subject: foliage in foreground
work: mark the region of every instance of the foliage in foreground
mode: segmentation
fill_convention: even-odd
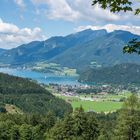
[[[111,13],[112,11],[113,13],[122,12],[131,12],[129,11],[134,12],[135,15],[139,15],[140,13],[140,7],[137,7],[139,6],[140,2],[139,0],[138,1],[134,0],[135,1],[129,0],[93,0],[93,1],[92,5],[95,6],[93,5],[99,4],[102,9],[109,9]],[[135,53],[139,55],[140,55],[140,40],[136,39],[137,38],[132,38],[132,40],[128,42],[128,44],[124,46],[123,51],[125,53],[130,53],[128,54]],[[135,5],[139,5],[137,6]]]
[[[0,140],[56,140],[139,140],[140,138],[140,105],[138,97],[134,95],[128,98],[128,99],[121,110],[115,113],[108,114],[100,113],[102,114],[97,114],[93,112],[84,112],[82,108],[76,109],[73,113],[69,114],[66,114],[64,118],[58,119],[54,114],[50,112],[46,115],[45,116],[37,115],[13,115],[2,113],[0,115]]]
[[[138,4],[140,3],[139,1],[125,0],[93,0],[92,6],[93,5],[99,4],[101,7],[101,8],[106,9],[110,9],[110,11],[114,13],[123,11],[124,12],[134,11],[135,16],[136,15],[140,14],[140,8],[135,8],[137,7],[133,5]]]

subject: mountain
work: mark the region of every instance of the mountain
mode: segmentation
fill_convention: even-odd
[[[1,49],[0,47],[0,54],[4,53],[6,50],[5,49]]]
[[[123,47],[127,42],[133,38],[139,38],[140,40],[140,36],[135,35],[129,32],[123,31],[114,31],[103,36],[97,37],[94,39],[84,43],[78,46],[72,48],[57,56],[50,60],[53,62],[58,63],[62,65],[75,68],[75,66],[78,70],[78,68],[82,69],[90,66],[92,62],[96,62],[98,64],[104,66],[108,66],[123,63],[130,63],[134,62],[135,63],[139,63],[140,61],[140,57],[136,55],[130,54],[132,55],[127,54],[123,54]]]
[[[89,29],[78,33],[69,35],[65,37],[53,37],[45,41],[34,41],[28,44],[25,44],[13,49],[9,50],[4,53],[0,55],[0,62],[1,62],[14,65],[20,65],[28,63],[32,63],[40,61],[49,60],[54,57],[60,54],[73,47],[81,45],[86,42],[92,40],[97,37],[107,34],[108,33],[104,30],[93,31]]]
[[[88,67],[93,67],[93,64],[98,67],[105,66],[109,66],[117,64],[126,63],[140,63],[140,57],[136,55],[132,54],[131,55],[127,54],[123,54],[122,50],[124,45],[130,40],[134,38],[136,38],[140,39],[140,36],[136,35],[133,34],[127,31],[117,30],[110,33],[109,32],[108,34],[106,30],[94,30],[96,31],[89,29],[83,31],[72,34],[62,37],[63,36],[53,37],[44,41],[35,41],[28,44],[24,44],[16,48],[7,51],[0,54],[0,63],[9,64],[13,66],[14,65],[19,66],[21,65],[32,64],[39,62],[56,63],[61,65],[59,66],[65,66],[71,68],[75,68],[79,70],[82,70]]]
[[[128,64],[122,64],[116,65],[112,67],[106,67],[98,69],[89,69],[82,73],[80,75],[79,81],[86,82],[90,82],[106,84],[140,84],[140,65],[127,63]]]
[[[13,105],[17,107],[22,111],[29,114],[31,113],[38,114],[46,114],[50,111],[52,111],[58,116],[62,116],[67,112],[71,112],[72,110],[72,109],[71,105],[67,103],[63,100],[59,99],[54,96],[44,88],[36,83],[27,79],[22,78],[13,76],[11,76],[7,74],[0,73],[0,105],[2,104],[3,106],[8,104]]]

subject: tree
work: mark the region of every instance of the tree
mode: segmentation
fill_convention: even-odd
[[[10,135],[11,140],[19,140],[20,138],[19,130],[19,126],[17,125],[15,125],[11,128]]]
[[[47,130],[47,131],[52,128],[55,124],[56,120],[56,117],[54,113],[50,111],[49,111],[47,115],[43,118],[41,123],[42,125],[42,129]]]
[[[138,97],[136,95],[132,95],[132,96],[128,98],[124,104],[124,106],[122,110],[120,111],[119,116],[117,122],[116,128],[114,132],[114,139],[117,140],[139,140],[140,138],[140,116],[139,118],[140,114],[140,105]]]
[[[32,139],[35,140],[44,140],[44,135],[43,134],[45,133],[41,133],[42,130],[38,124],[37,126],[33,127],[32,130]]]
[[[49,134],[46,133],[46,140],[48,139],[59,140],[64,139],[69,140],[67,139],[72,140],[74,136],[73,124],[74,126],[74,120],[71,114],[68,115],[66,115],[64,119],[65,120],[58,120],[58,121],[55,125],[51,130]]]
[[[140,41],[137,40],[139,39],[132,39],[131,42],[130,40],[126,46],[124,46],[123,51],[125,53],[131,53],[129,54],[133,53],[136,53],[140,55]]]
[[[0,140],[9,140],[10,138],[10,130],[14,124],[12,121],[8,120],[6,121],[0,121]]]
[[[7,112],[5,108],[6,107],[0,107],[0,113],[6,113]]]
[[[87,139],[88,140],[96,140],[99,135],[99,126],[98,122],[96,118],[93,114],[86,114],[87,122],[86,120],[86,125],[84,129],[83,134],[85,140]]]
[[[64,119],[62,120],[57,122],[53,128],[52,128],[50,132],[50,136],[47,137],[46,138],[46,139],[61,140],[93,140],[97,140],[97,138],[99,134],[99,128],[98,123],[96,119],[92,113],[91,115],[89,114],[84,112],[84,111],[81,106],[80,108],[76,109],[73,113],[66,115]],[[47,134],[45,135],[47,136]]]
[[[140,8],[134,8],[136,7],[132,5],[134,5],[134,2],[140,3],[140,1],[136,0],[137,1],[127,0],[93,0],[92,6],[93,4],[93,6],[97,4],[98,4],[102,7],[100,8],[106,9],[110,9],[110,11],[114,13],[124,11],[122,12],[127,12],[131,11],[134,12],[135,16],[136,15],[140,14]],[[132,39],[132,41],[128,42],[128,44],[124,46],[123,51],[125,53],[130,53],[128,54],[134,53],[138,53],[136,54],[140,55],[140,41],[136,39]]]
[[[91,5],[95,5],[98,4],[102,7],[100,8],[107,9],[107,8],[111,10],[110,11],[114,13],[122,11],[126,12],[129,11],[134,11],[135,16],[136,15],[140,14],[140,8],[135,8],[133,5],[134,1],[130,0],[93,0],[93,4]]]
[[[27,124],[22,124],[24,125],[21,125],[20,129],[19,127],[20,140],[33,140],[32,133],[32,126]]]

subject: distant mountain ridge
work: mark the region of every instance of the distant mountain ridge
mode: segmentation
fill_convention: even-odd
[[[1,49],[0,47],[0,54],[4,53],[6,50],[5,49]]]
[[[106,30],[96,30],[94,31],[90,29],[88,29],[83,31],[63,37],[62,36],[54,37],[44,41],[34,41],[28,44],[24,44],[16,48],[9,50],[0,53],[0,63],[21,66],[19,65],[33,64],[37,62],[41,62],[44,61],[56,63],[61,65],[62,66],[66,66],[71,68],[82,69],[83,69],[90,66],[92,62],[95,62],[100,65],[104,66],[108,66],[123,63],[140,63],[140,57],[136,55],[129,55],[123,54],[122,49],[125,44],[131,39],[136,38],[140,39],[140,36],[132,34],[132,33],[125,31],[117,30],[110,33],[109,32],[108,34]]]
[[[115,31],[113,32],[112,32],[100,37],[98,37],[79,46],[74,47],[66,51],[62,54],[53,58],[52,61],[56,63],[58,63],[58,62],[62,65],[80,68],[88,67],[91,63],[91,62],[96,61],[98,65],[99,64],[103,66],[107,66],[114,65],[122,63],[139,63],[140,61],[140,57],[136,55],[130,54],[132,55],[127,54],[123,54],[123,47],[127,42],[133,38],[139,38],[140,40],[140,36],[135,35],[129,32],[123,31]],[[62,61],[62,58],[66,58],[64,59]]]
[[[9,50],[8,50],[0,56],[0,62],[2,62],[10,64],[23,64],[35,62],[45,60],[49,60],[54,57],[62,53],[68,49],[74,47],[74,46],[82,44],[87,41],[91,40],[96,37],[99,36],[103,35],[107,33],[105,30],[94,31],[90,30],[87,30],[74,34],[69,35],[65,37],[53,37],[45,41],[34,41],[28,44],[25,44],[13,49]]]

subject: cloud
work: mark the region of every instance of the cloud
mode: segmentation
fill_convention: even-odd
[[[92,21],[97,23],[101,21],[115,21],[120,19],[121,18],[117,15],[112,13],[108,10],[104,10],[99,7],[98,5],[94,6],[91,6],[92,2],[91,0],[75,0],[73,3],[73,0],[67,0],[73,9],[74,9],[78,10],[81,15],[81,18],[85,20]]]
[[[122,25],[109,24],[102,26],[94,26],[90,25],[86,26],[80,26],[74,30],[77,31],[75,32],[80,31],[87,29],[97,30],[101,29],[105,29],[109,32],[111,32],[115,30],[121,30],[128,31],[134,34],[140,35],[140,26],[134,26],[130,25],[132,26]]]
[[[46,14],[49,19],[62,19],[67,21],[71,21],[84,20],[93,21],[97,23],[100,21],[115,21],[120,19],[120,16],[117,15],[109,12],[108,10],[104,10],[102,9],[97,5],[93,7],[92,5],[91,7],[91,0],[56,0],[58,1],[50,0],[30,0],[36,5],[47,5],[46,10]]]
[[[14,1],[20,8],[24,9],[25,8],[25,4],[23,0],[14,0]]]
[[[19,30],[17,26],[13,24],[5,23],[1,20],[3,19],[0,19],[0,34],[4,34],[13,33],[19,32],[17,31]]]
[[[57,2],[53,0],[49,0],[48,3],[49,7],[49,11],[46,12],[48,18],[51,19],[62,19],[70,21],[77,20],[79,18],[80,18],[81,15],[80,15],[79,11],[77,11],[73,9],[70,6],[65,0],[57,0]]]
[[[13,48],[25,43],[28,43],[35,40],[44,40],[45,38],[43,34],[42,33],[41,29],[37,27],[33,29],[27,28],[23,28],[21,29],[15,25],[10,23],[6,23],[1,20],[3,19],[0,19],[0,48],[9,49],[9,48]]]

